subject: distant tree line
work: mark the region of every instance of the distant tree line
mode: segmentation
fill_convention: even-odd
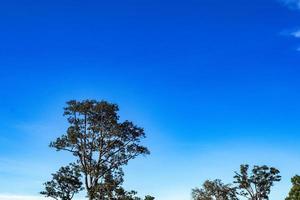
[[[141,139],[145,138],[144,130],[130,121],[126,121],[120,122],[118,113],[119,109],[117,105],[104,101],[89,100],[79,101],[71,100],[64,109],[64,115],[67,119],[69,126],[65,134],[50,143],[50,146],[58,151],[65,151],[71,153],[74,158],[74,162],[66,166],[62,166],[58,171],[52,174],[52,179],[44,184],[44,190],[40,193],[45,196],[58,200],[72,200],[75,195],[81,191],[85,191],[86,197],[90,200],[154,200],[155,198],[149,195],[142,198],[138,197],[136,191],[127,191],[122,187],[124,175],[123,168],[131,160],[142,155],[148,155],[150,152],[147,148],[141,145]],[[241,199],[254,200],[269,200],[269,196],[271,189],[275,182],[279,182],[281,178],[279,170],[273,167],[264,166],[255,166],[249,171],[249,165],[241,165],[239,172],[235,172],[233,183],[225,184],[219,179],[205,181],[201,187],[192,190],[192,200],[237,200]],[[291,179],[293,185],[286,200],[300,200],[300,176],[297,175]]]

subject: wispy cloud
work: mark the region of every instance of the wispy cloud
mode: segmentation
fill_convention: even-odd
[[[280,0],[278,1],[282,3],[286,6],[290,8],[300,10],[300,0]],[[296,39],[300,39],[300,29],[297,29],[293,31],[284,31],[282,32],[284,36],[285,35],[290,36],[296,38]],[[297,50],[296,51],[300,52],[300,47],[299,47],[295,49]]]
[[[291,35],[296,38],[300,38],[300,30],[296,30],[298,31],[291,32]]]
[[[299,43],[296,41],[299,41],[300,37],[300,28],[296,28],[298,29],[293,29],[281,31],[279,35],[283,36],[284,37],[293,38],[291,39],[297,43]],[[293,47],[290,47],[299,52],[300,52],[300,46],[298,46],[298,48],[296,43]],[[296,49],[295,47],[296,45]]]
[[[290,34],[289,35],[297,39],[300,39],[300,30],[298,29],[299,30],[290,32]],[[300,46],[296,48],[296,51],[300,52]]]
[[[289,7],[290,8],[296,9],[300,9],[300,0],[278,0],[281,2],[285,5]]]

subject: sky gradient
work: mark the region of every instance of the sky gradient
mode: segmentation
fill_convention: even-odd
[[[41,1],[33,0],[23,1],[1,1],[0,12],[0,103],[1,108],[0,123],[0,199],[4,200],[37,199],[43,183],[62,165],[69,163],[73,159],[66,153],[56,152],[48,147],[49,142],[65,132],[68,123],[62,115],[65,102],[71,99],[102,99],[117,103],[120,107],[121,120],[128,119],[145,128],[147,137],[144,141],[151,151],[151,155],[134,160],[126,167],[125,188],[139,191],[139,195],[151,194],[159,200],[189,200],[191,189],[200,185],[204,180],[219,178],[229,183],[240,164],[266,164],[279,168],[283,177],[282,181],[273,188],[271,200],[282,200],[289,191],[291,176],[300,173],[300,127],[299,123],[300,103],[300,28],[300,1],[252,0],[195,0],[175,1],[157,0],[87,1],[79,0]]]

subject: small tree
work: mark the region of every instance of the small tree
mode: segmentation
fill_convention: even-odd
[[[192,190],[192,198],[195,200],[237,200],[236,193],[236,189],[230,185],[228,184],[223,184],[221,180],[217,179],[216,180],[210,181],[209,180],[205,181],[202,187],[203,188],[196,188]]]
[[[82,183],[80,180],[80,172],[79,168],[75,164],[71,164],[71,165],[65,167],[61,167],[56,173],[52,174],[52,180],[45,183],[44,182],[45,188],[45,190],[39,193],[47,197],[50,197],[57,200],[71,200],[76,193],[77,193],[84,188],[82,188]]]
[[[235,172],[236,175],[234,177],[235,179],[234,184],[235,182],[238,186],[238,194],[250,200],[268,200],[269,198],[270,190],[274,183],[275,182],[277,182],[281,180],[281,176],[279,175],[280,171],[277,169],[273,167],[269,167],[265,165],[261,166],[254,166],[250,173],[248,172],[249,166],[250,165],[241,165],[240,168],[240,172]]]
[[[300,200],[300,176],[297,175],[295,176],[291,179],[292,185],[292,187],[289,193],[287,198],[285,199],[288,200]]]
[[[144,155],[149,154],[148,149],[140,144],[140,140],[145,137],[144,130],[129,121],[120,122],[118,114],[118,106],[104,101],[87,100],[83,101],[77,101],[73,100],[68,102],[64,114],[67,118],[69,125],[66,135],[62,135],[49,145],[59,151],[62,150],[70,152],[74,155],[81,168],[84,180],[85,187],[87,191],[87,195],[90,200],[98,199],[102,200],[106,198],[105,195],[111,195],[117,187],[107,187],[107,176],[111,176],[113,180],[121,174],[122,176],[122,166],[126,165],[128,161],[133,159],[140,155]],[[104,193],[100,192],[103,188],[112,190]],[[117,184],[122,184],[122,181]],[[108,198],[113,200],[113,197]]]

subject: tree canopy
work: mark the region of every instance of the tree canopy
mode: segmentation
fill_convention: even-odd
[[[268,200],[271,189],[271,188],[274,184],[274,182],[277,182],[281,180],[281,176],[279,175],[280,171],[277,169],[273,167],[269,167],[265,165],[261,166],[254,166],[250,173],[249,170],[249,165],[241,165],[240,168],[240,172],[235,172],[236,175],[234,176],[235,180],[234,183],[236,183],[238,188],[238,194],[251,200]]]
[[[45,190],[39,193],[47,197],[50,197],[57,200],[70,200],[73,198],[74,194],[78,192],[83,189],[82,187],[82,183],[80,180],[80,171],[77,165],[73,164],[69,164],[71,165],[65,167],[61,167],[56,173],[52,174],[52,180],[45,183],[44,182]]]
[[[201,188],[196,188],[192,190],[192,196],[194,200],[237,200],[241,197],[250,200],[268,200],[271,189],[274,183],[280,181],[281,177],[279,174],[279,170],[273,167],[269,167],[265,165],[261,166],[254,166],[250,173],[249,171],[249,165],[240,165],[240,172],[235,172],[234,180],[233,184],[223,184],[221,180],[217,179],[213,181],[206,180]]]
[[[194,200],[237,200],[236,192],[236,188],[233,187],[229,184],[223,184],[221,180],[217,179],[216,180],[210,181],[209,180],[205,181],[202,187],[203,188],[196,188],[192,190],[192,196]]]
[[[292,177],[291,181],[292,183],[292,187],[289,193],[287,198],[285,199],[288,200],[300,200],[300,177],[299,175],[295,175],[297,176]]]
[[[85,187],[87,191],[87,195],[90,200],[98,199],[100,200],[116,198],[117,192],[123,182],[123,171],[122,167],[130,161],[140,155],[145,155],[149,154],[149,150],[140,144],[145,135],[143,128],[139,127],[132,122],[127,120],[120,122],[118,113],[119,109],[117,105],[104,101],[89,100],[79,101],[72,100],[67,102],[67,106],[64,110],[64,115],[67,119],[69,126],[65,134],[51,142],[50,146],[59,151],[66,151],[71,152],[79,166],[83,175]]]

